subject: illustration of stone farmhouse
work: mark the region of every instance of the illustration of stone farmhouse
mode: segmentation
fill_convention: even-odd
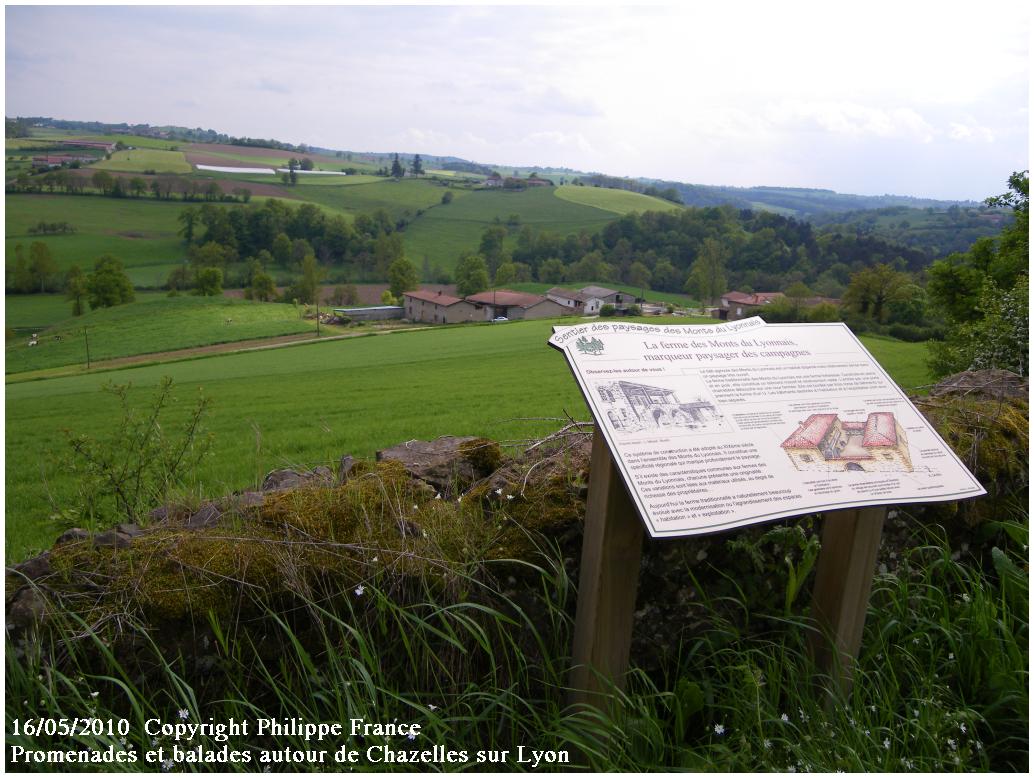
[[[605,406],[608,419],[615,430],[630,432],[671,427],[679,427],[693,429],[704,427],[721,427],[724,421],[713,404],[701,399],[687,403],[680,403],[673,390],[624,381],[615,381],[601,384],[596,387],[598,395]]]
[[[891,412],[875,412],[869,414],[865,421],[843,421],[835,414],[813,414],[799,424],[798,428],[782,442],[781,446],[798,470],[882,472],[886,471],[913,472],[905,432]]]

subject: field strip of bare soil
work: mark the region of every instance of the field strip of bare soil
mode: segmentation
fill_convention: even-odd
[[[312,343],[430,329],[427,325],[407,327],[317,336],[311,333],[305,333],[222,343],[183,349],[149,353],[91,362],[90,373],[114,370],[133,365],[137,366],[186,360],[207,356],[251,351],[268,350]],[[76,375],[87,372],[82,364],[77,364],[7,375],[6,384]]]

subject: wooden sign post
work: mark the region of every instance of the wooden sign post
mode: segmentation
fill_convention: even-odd
[[[831,692],[849,692],[860,645],[887,505],[964,499],[985,493],[983,487],[844,324],[770,325],[756,318],[710,325],[650,325],[633,322],[598,322],[555,328],[549,344],[563,352],[595,420],[570,682],[572,703],[603,707],[623,685],[628,667],[644,531],[657,538],[725,532],[749,525],[815,514],[823,516],[822,541],[812,599],[816,628],[810,639],[819,680],[828,680]]]
[[[643,536],[643,525],[631,500],[604,438],[597,426],[594,430],[590,468],[590,476],[579,579],[577,610],[572,655],[573,665],[570,681],[572,704],[587,703],[600,708],[608,686],[622,689],[629,660]]]
[[[643,525],[597,424],[594,431],[572,656],[569,703],[604,708],[608,690],[623,690],[629,660],[642,549]],[[886,508],[878,506],[823,513],[822,546],[817,562],[812,601],[817,629],[809,639],[819,675],[817,682],[829,678],[836,689],[845,694],[851,690],[854,666],[859,652]]]

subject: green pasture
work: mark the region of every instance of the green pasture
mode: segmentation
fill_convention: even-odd
[[[210,298],[152,295],[133,303],[89,312],[80,317],[67,318],[40,334],[39,345],[30,348],[19,338],[5,348],[5,370],[8,375],[71,365],[86,364],[84,329],[88,331],[91,361],[95,361],[229,342],[314,331],[314,322],[302,320],[294,306],[288,304],[264,303],[220,297]]]
[[[511,214],[518,214],[522,225],[531,225],[536,231],[547,230],[561,234],[576,233],[582,230],[594,232],[616,217],[611,212],[557,198],[554,187],[520,191],[488,190],[467,191],[461,198],[461,190],[452,190],[456,197],[449,205],[432,208],[407,227],[404,236],[407,256],[419,266],[425,255],[431,264],[450,269],[454,267],[459,254],[465,250],[477,250],[484,229],[500,222],[505,222]],[[436,188],[439,193],[447,190]]]
[[[298,155],[285,151],[283,152],[268,148],[269,156],[255,156],[211,149],[196,146],[192,148],[184,148],[187,153],[202,154],[227,160],[226,165],[231,167],[236,163],[247,163],[255,166],[286,167],[290,158],[294,156],[297,160]]]
[[[141,173],[148,170],[153,170],[159,173],[167,173],[180,174],[192,172],[193,168],[186,160],[183,152],[139,148],[113,152],[110,159],[97,161],[91,167],[117,172]]]
[[[111,134],[77,135],[73,134],[66,137],[92,141],[104,142],[113,144],[118,142],[141,149],[170,150],[176,148],[181,148],[186,144],[181,141],[131,135]]]
[[[558,198],[579,204],[590,206],[621,215],[633,212],[681,210],[682,206],[669,201],[625,190],[580,186],[566,185],[555,188],[555,193]]]
[[[380,208],[384,209],[394,218],[406,217],[412,218],[417,210],[425,209],[439,202],[445,188],[423,179],[404,179],[400,180],[379,178],[375,182],[356,186],[329,186],[324,183],[311,183],[307,177],[299,175],[299,183],[290,189],[296,196],[328,207],[351,213],[369,213]]]
[[[12,328],[41,330],[71,317],[71,302],[62,294],[33,294],[31,295],[8,295],[4,297],[5,315],[5,328]],[[166,297],[166,292],[151,292],[137,291],[136,296],[137,303],[149,300]]]
[[[155,273],[168,271],[185,257],[177,218],[184,205],[178,201],[158,201],[146,198],[112,198],[93,196],[32,195],[20,194],[5,196],[6,224],[5,256],[7,263],[13,262],[15,245],[22,244],[27,254],[29,245],[37,240],[46,243],[62,272],[76,264],[85,271],[91,269],[95,260],[103,254],[110,253],[121,259],[135,283],[152,284]],[[28,229],[41,221],[51,222],[68,221],[76,230],[75,234],[42,236],[29,234]]]
[[[173,378],[176,402],[165,428],[172,430],[202,391],[214,401],[206,427],[214,434],[214,453],[205,470],[203,491],[213,496],[258,483],[266,472],[277,467],[331,465],[344,453],[368,457],[376,450],[405,440],[446,435],[482,435],[505,441],[518,441],[544,434],[558,423],[534,420],[543,417],[587,418],[587,411],[561,354],[546,345],[554,320],[430,329],[319,343],[267,351],[240,353],[92,374],[8,384],[6,394],[7,518],[7,559],[15,559],[51,543],[55,531],[47,525],[51,497],[63,507],[73,507],[74,483],[62,461],[67,449],[62,429],[98,436],[110,435],[118,416],[115,402],[100,389],[107,383],[133,384],[132,397],[142,405],[164,375]],[[873,349],[899,383],[905,387],[926,382],[915,366],[923,364],[925,346],[886,340]],[[651,319],[645,321],[686,323],[687,319]],[[234,319],[245,306],[239,301],[233,311]]]

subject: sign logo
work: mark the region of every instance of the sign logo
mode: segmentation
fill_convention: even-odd
[[[576,348],[583,354],[598,355],[602,353],[604,349],[604,344],[598,338],[594,337],[590,340],[582,335],[575,343]]]

